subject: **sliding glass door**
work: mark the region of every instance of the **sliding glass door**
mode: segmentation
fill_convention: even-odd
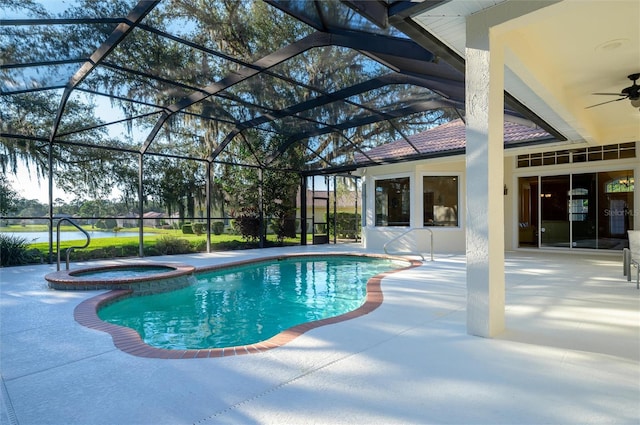
[[[518,224],[519,244],[520,247],[538,247],[539,227],[539,199],[540,199],[538,187],[539,187],[539,180],[537,176],[534,177],[525,177],[519,178],[519,220]]]
[[[597,173],[597,188],[598,210],[597,214],[598,244],[598,249],[621,249],[628,246],[627,230],[633,230],[634,190],[634,175],[632,170],[621,170],[623,171],[603,172]]]
[[[570,247],[570,235],[569,214],[568,209],[569,203],[570,175],[560,175],[558,176],[547,176],[541,177],[540,192],[540,245],[548,247]]]
[[[572,176],[572,185],[570,201],[570,218],[572,233],[572,247],[581,248],[598,248],[597,209],[598,211],[597,194],[597,173],[588,173],[586,174],[578,174]]]
[[[544,247],[606,249],[620,250],[628,245],[627,230],[633,230],[634,178],[632,169],[617,171],[559,175],[522,177],[518,179],[519,199],[518,247]]]

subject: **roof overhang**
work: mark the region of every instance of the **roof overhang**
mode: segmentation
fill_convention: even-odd
[[[478,2],[453,0],[438,3],[422,11],[423,3],[390,18],[390,23],[408,34],[413,39],[459,70],[464,70],[467,19],[472,16],[493,24],[490,30],[499,32],[505,44],[505,90],[507,94],[507,105],[523,113],[555,135],[559,134],[567,138],[569,142],[586,142],[593,145],[600,145],[640,140],[640,111],[631,105],[630,100],[618,95],[625,87],[632,86],[628,76],[640,72],[640,2],[633,0],[593,1],[586,2],[577,0],[524,2],[517,0],[497,0]],[[613,93],[608,96],[593,93]],[[603,102],[607,103],[594,107],[590,107]]]

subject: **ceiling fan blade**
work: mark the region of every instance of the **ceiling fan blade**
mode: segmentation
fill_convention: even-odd
[[[627,98],[625,97],[626,98],[615,99],[607,101],[593,105],[587,107],[584,109],[589,109],[595,107],[606,104],[619,101],[624,100]]]
[[[603,95],[620,96],[627,96],[627,94],[623,93],[592,93],[592,95]]]

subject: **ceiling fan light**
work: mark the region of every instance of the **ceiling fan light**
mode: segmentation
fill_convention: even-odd
[[[631,99],[631,105],[635,108],[640,108],[640,98],[636,99]]]

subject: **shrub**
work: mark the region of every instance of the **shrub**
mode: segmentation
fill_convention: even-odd
[[[157,239],[155,247],[160,254],[167,255],[184,254],[192,252],[190,242],[184,239],[180,239],[170,235],[164,235]]]
[[[122,253],[123,257],[134,257],[138,255],[139,253],[139,247],[136,245],[123,245],[122,248]]]
[[[281,244],[286,237],[296,237],[296,225],[295,218],[288,216],[286,211],[277,211],[275,215],[271,220],[271,226],[277,238],[277,242]]]
[[[199,222],[192,224],[193,233],[194,233],[199,236],[206,232],[206,223]]]
[[[30,258],[27,247],[27,239],[11,235],[0,234],[0,266],[7,266],[27,264]]]
[[[335,233],[337,237],[342,238],[354,239],[361,234],[361,218],[360,214],[340,212],[336,216],[336,229]],[[334,225],[333,214],[329,214],[329,219],[330,233],[334,234],[333,223]]]
[[[212,225],[212,231],[215,235],[219,235],[223,233],[224,229],[224,223],[222,222],[213,222]]]
[[[117,222],[116,220],[112,218],[107,218],[109,219],[105,219],[104,224],[105,222],[105,229],[111,230],[117,227]]]
[[[194,232],[193,227],[191,223],[184,223],[182,226],[182,230],[183,234],[194,234]]]
[[[236,250],[257,248],[258,247],[257,243],[253,242],[249,242],[236,240],[231,240],[229,241],[219,242],[212,245],[212,250]]]
[[[117,227],[117,222],[115,219],[109,218],[107,219],[101,219],[96,221],[94,225],[94,227],[100,229],[111,230]]]
[[[145,256],[157,256],[161,255],[161,253],[157,248],[156,246],[145,246],[143,251]]]
[[[103,248],[98,248],[90,251],[86,251],[85,255],[82,255],[80,251],[74,251],[70,256],[79,255],[75,259],[76,261],[80,260],[95,259],[101,259],[108,258],[108,252]],[[61,252],[61,258],[66,258],[66,249],[65,252]]]
[[[260,239],[260,220],[261,220],[259,211],[254,207],[244,207],[235,215],[233,225],[243,238],[248,241],[256,241]]]
[[[200,239],[198,240],[192,241],[190,242],[192,251],[199,252],[205,252],[207,247],[207,241],[204,239]]]
[[[44,261],[44,257],[43,253],[39,250],[35,248],[34,248],[27,250],[26,254],[28,263],[43,263]]]

